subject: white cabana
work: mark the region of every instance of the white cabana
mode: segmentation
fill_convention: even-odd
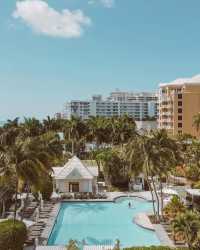
[[[56,187],[56,189],[60,192],[66,193],[70,192],[74,193],[79,192],[96,192],[97,180],[98,172],[98,168],[94,167],[89,167],[84,164],[78,157],[74,156],[62,167],[59,167],[53,168],[54,173],[53,176]]]

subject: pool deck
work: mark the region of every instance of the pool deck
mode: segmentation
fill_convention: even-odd
[[[161,224],[156,224],[152,225],[154,226],[156,234],[161,243],[162,246],[166,246],[174,248],[175,246],[172,240],[169,238],[167,233]]]
[[[155,231],[155,227],[154,226],[151,222],[147,214],[145,213],[139,213],[134,217],[133,221],[139,226],[152,231]]]
[[[54,205],[54,207],[51,212],[48,219],[46,221],[46,225],[42,233],[41,238],[41,240],[46,246],[47,242],[47,241],[50,235],[52,230],[58,214],[59,212],[61,203],[58,203]]]

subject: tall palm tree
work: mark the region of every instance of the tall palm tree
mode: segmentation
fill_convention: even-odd
[[[75,117],[71,117],[71,119],[70,120],[66,120],[64,127],[64,132],[66,141],[71,143],[71,151],[72,155],[79,153],[78,150],[78,146],[85,141],[86,134],[87,128],[84,122],[79,118]]]
[[[121,145],[123,149],[123,145],[129,141],[132,136],[133,138],[136,134],[136,124],[134,119],[126,115],[119,117],[114,117],[112,120],[112,135],[114,144]]]
[[[43,130],[41,122],[38,119],[34,118],[28,118],[24,117],[24,121],[25,122],[21,123],[21,126],[24,130],[25,136],[30,136],[30,137],[42,135],[40,134],[43,133]]]
[[[58,132],[62,131],[65,121],[62,119],[58,119],[52,118],[49,116],[47,116],[46,119],[43,119],[43,128],[45,132],[51,131]]]
[[[11,140],[8,135],[13,136],[12,129],[8,129],[7,133],[1,135],[0,140],[2,142],[0,146],[0,171],[1,175],[5,178],[14,177],[15,181],[15,206],[14,219],[16,219],[17,203],[17,197],[19,185],[20,182],[27,183],[30,185],[39,186],[39,182],[41,177],[45,172],[48,173],[51,169],[51,165],[49,161],[50,156],[48,154],[47,148],[44,142],[42,145],[37,138],[32,138],[28,137],[22,139],[20,134]],[[3,138],[5,135],[6,139]]]
[[[154,146],[153,146],[155,151],[154,152],[158,157],[157,156],[156,161],[154,164],[154,170],[159,180],[161,192],[161,214],[163,210],[163,195],[162,188],[163,190],[162,181],[163,176],[166,179],[170,171],[177,166],[178,163],[182,162],[182,158],[180,156],[180,151],[177,142],[173,139],[169,137],[166,131],[167,130],[161,130],[153,131],[152,134],[152,139]]]
[[[109,123],[109,119],[102,117],[90,117],[87,121],[88,132],[87,139],[90,142],[92,142],[96,144],[97,149],[99,149],[99,146],[103,144],[104,143],[108,142],[109,144],[109,137],[110,135],[108,129]]]

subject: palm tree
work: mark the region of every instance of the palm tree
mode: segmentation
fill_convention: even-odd
[[[200,143],[197,141],[193,141],[187,148],[185,155],[185,162],[187,167],[186,170],[186,176],[189,180],[194,182],[199,180],[200,176]]]
[[[197,250],[196,246],[195,246],[198,235],[200,231],[200,216],[197,212],[187,211],[184,213],[178,214],[176,218],[174,220],[172,224],[174,234],[178,233],[182,235],[184,238],[187,244],[189,249],[195,249]]]
[[[11,127],[6,133],[1,135],[0,139],[1,143],[0,150],[0,173],[3,178],[7,178],[14,177],[15,181],[15,206],[14,219],[16,219],[17,203],[17,197],[19,185],[20,182],[27,183],[31,186],[32,185],[39,187],[41,177],[44,173],[48,174],[51,170],[50,151],[51,153],[55,150],[50,143],[48,144],[43,138],[39,138],[33,137],[21,138],[21,133],[15,134],[14,139]],[[12,137],[10,140],[9,136]]]
[[[87,124],[88,130],[87,139],[88,141],[96,144],[96,148],[99,149],[100,145],[101,145],[104,143],[109,143],[110,141],[110,131],[108,130],[109,128],[109,119],[102,117],[91,117],[87,120]]]
[[[12,177],[8,178],[10,179],[3,178],[1,171],[0,174],[0,217],[4,218],[5,216],[6,209],[7,205],[8,202],[12,200],[13,194],[14,196],[15,190],[14,181]]]
[[[58,132],[62,131],[65,121],[62,119],[58,119],[52,118],[49,116],[48,115],[46,119],[43,119],[43,128],[45,132],[51,131]]]
[[[64,127],[65,140],[71,144],[71,152],[73,156],[76,153],[80,153],[78,149],[78,148],[85,140],[87,128],[84,122],[79,118],[75,117],[71,117],[71,119],[66,121]]]
[[[38,119],[34,118],[28,118],[24,117],[24,121],[25,122],[21,123],[21,126],[24,130],[25,136],[31,136],[29,137],[37,136],[41,135],[41,134],[43,131],[42,125]]]
[[[166,130],[161,129],[163,130],[159,130],[151,132],[153,144],[154,152],[158,157],[153,165],[154,165],[154,172],[155,172],[159,179],[160,186],[161,192],[161,214],[163,210],[163,191],[162,193],[163,188],[162,184],[162,180],[163,176],[166,179],[170,171],[177,166],[178,162],[181,162],[182,160],[180,156],[180,151],[176,142],[176,141],[169,137],[166,131]]]
[[[129,141],[132,136],[133,138],[136,134],[136,124],[134,119],[126,115],[119,117],[115,117],[111,120],[112,132],[113,143],[116,145],[121,145],[123,149],[123,145]]]
[[[200,126],[200,113],[196,114],[193,118],[193,125],[195,128],[197,132],[199,132]]]

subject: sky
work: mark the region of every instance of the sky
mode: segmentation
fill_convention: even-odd
[[[168,82],[181,77],[191,77],[200,73],[200,17],[199,13],[200,7],[200,0],[69,0],[0,0],[0,121],[15,117],[34,116],[40,118],[62,111],[64,103],[72,99],[87,99],[94,94],[101,94],[107,97],[110,92],[117,89],[127,91],[156,91],[159,82]]]

